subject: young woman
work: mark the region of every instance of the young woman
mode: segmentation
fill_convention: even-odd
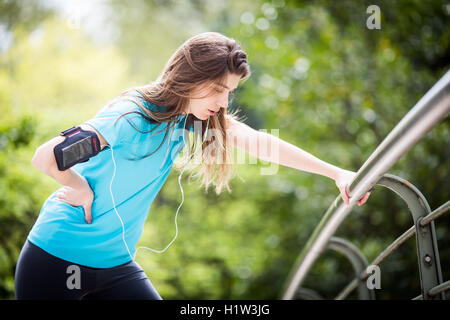
[[[136,244],[141,236],[144,223],[152,202],[165,182],[172,167],[182,168],[172,163],[186,144],[190,146],[182,169],[191,160],[200,137],[201,163],[199,174],[205,187],[213,184],[218,195],[225,186],[230,193],[228,183],[234,175],[229,153],[230,149],[236,147],[262,159],[297,169],[323,175],[335,180],[345,204],[349,203],[348,187],[356,173],[326,163],[306,152],[269,134],[257,131],[242,123],[235,114],[227,113],[230,94],[237,88],[240,81],[248,79],[250,72],[246,54],[234,40],[214,31],[193,36],[177,49],[155,82],[125,91],[99,111],[96,116],[79,126],[82,130],[94,132],[100,140],[101,151],[86,162],[79,163],[61,172],[58,167],[52,150],[66,138],[58,136],[41,145],[36,151],[32,163],[39,170],[57,180],[63,187],[51,194],[43,205],[38,218],[27,238],[18,260],[15,277],[15,294],[17,299],[161,299],[141,267],[134,261]],[[267,145],[275,145],[279,147],[263,156],[260,151]],[[369,191],[357,204],[362,205],[369,197]],[[189,143],[189,131],[193,132],[194,144]],[[256,140],[256,149],[251,142]]]

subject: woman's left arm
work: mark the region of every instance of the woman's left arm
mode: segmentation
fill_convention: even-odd
[[[227,140],[233,146],[245,151],[250,154],[262,160],[276,163],[296,169],[325,176],[334,180],[339,190],[345,204],[349,205],[349,187],[356,173],[351,171],[345,170],[323,161],[309,153],[297,147],[270,134],[256,130],[241,122],[235,120],[227,116]],[[370,190],[357,202],[359,206],[365,203],[370,195]]]

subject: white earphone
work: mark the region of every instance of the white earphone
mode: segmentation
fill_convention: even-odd
[[[112,159],[114,164],[114,170],[112,178],[110,184],[110,192],[115,212],[120,221],[122,228],[122,238],[129,255],[133,261],[135,260],[137,253],[139,249],[146,249],[150,251],[158,253],[162,253],[167,250],[168,247],[174,242],[177,237],[178,233],[177,219],[178,213],[184,201],[184,194],[183,189],[181,185],[181,177],[187,165],[192,158],[193,153],[189,158],[182,170],[179,176],[178,181],[181,190],[182,196],[182,200],[177,210],[175,217],[175,222],[176,232],[175,236],[169,244],[162,250],[156,250],[151,248],[145,247],[140,247],[136,248],[135,256],[133,257],[125,240],[125,229],[123,221],[118,212],[116,208],[115,203],[114,197],[112,191],[112,184],[115,176],[116,170],[116,164],[113,153],[113,149],[110,145]],[[183,134],[183,141],[186,147],[185,137],[184,139],[185,134],[186,124],[190,109],[189,110],[185,118]],[[202,142],[202,146],[205,141],[208,133],[209,118],[208,116],[208,120],[204,137]],[[167,170],[171,168],[171,166],[169,166],[163,174],[167,173]],[[170,144],[170,138],[169,141]]]

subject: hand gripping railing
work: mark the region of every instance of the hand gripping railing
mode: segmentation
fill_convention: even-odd
[[[421,139],[424,135],[449,114],[450,110],[450,71],[447,72],[416,104],[404,117],[377,148],[358,171],[349,188],[351,197],[348,207],[344,204],[340,196],[335,199],[316,228],[297,259],[296,263],[289,276],[283,291],[282,299],[293,299],[295,292],[306,276],[314,262],[328,245],[330,239],[358,200],[362,198],[405,153]],[[425,257],[427,265],[430,260],[435,266],[439,265],[439,257],[437,253],[437,247],[433,244],[433,256]],[[439,269],[435,267],[432,275],[427,275],[430,279],[434,279],[438,284],[443,281],[439,277]],[[421,275],[422,297],[428,297],[429,292],[424,289],[422,276]],[[422,217],[414,219],[416,227],[422,230],[424,226],[419,226]],[[429,222],[428,227],[428,232],[434,232],[434,226]],[[419,244],[418,245],[418,253],[420,253]],[[418,265],[421,269],[421,261]]]

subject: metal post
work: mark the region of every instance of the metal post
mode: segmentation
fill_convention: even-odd
[[[332,249],[341,253],[347,257],[350,261],[352,265],[355,272],[355,276],[359,279],[358,288],[358,295],[360,300],[375,300],[375,293],[373,289],[368,289],[366,282],[360,279],[361,275],[367,269],[368,263],[366,259],[363,255],[358,248],[348,241],[344,239],[336,237],[331,237],[328,244],[328,248]]]
[[[421,220],[431,212],[429,205],[422,193],[413,185],[409,181],[393,175],[385,174],[377,184],[382,185],[390,189],[400,196],[406,203],[412,215],[416,231],[416,240],[420,279],[421,284],[422,296],[424,300],[430,299],[429,290],[443,282],[442,277],[439,255],[434,225],[434,220],[424,226],[420,225]],[[433,298],[440,299],[446,299],[442,293]]]

